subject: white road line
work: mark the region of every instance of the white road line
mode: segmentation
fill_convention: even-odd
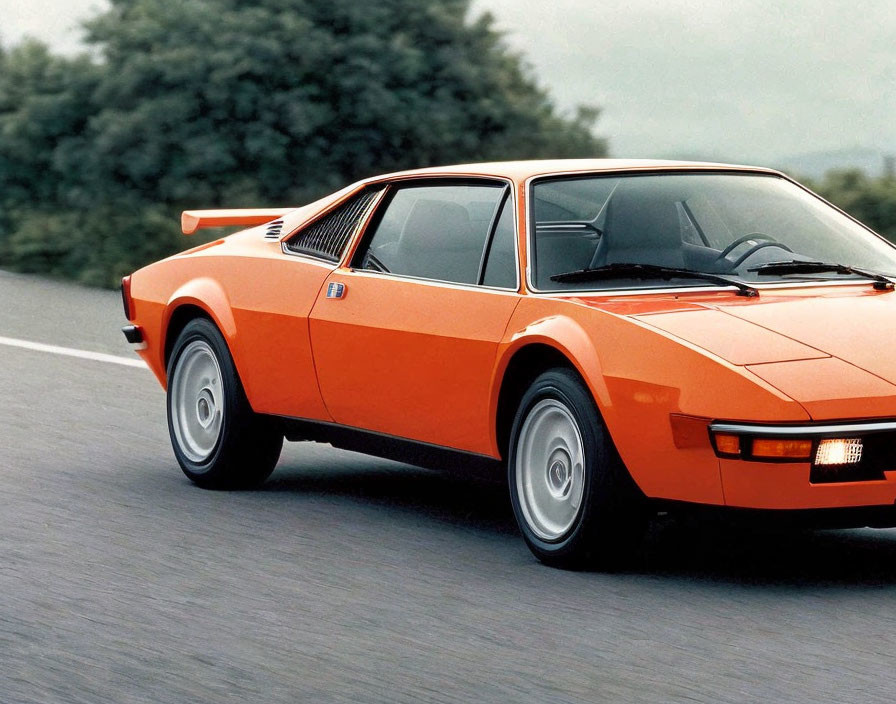
[[[3,345],[36,351],[57,354],[96,361],[146,369],[147,365],[142,360],[95,352],[57,346],[0,336],[0,345]]]

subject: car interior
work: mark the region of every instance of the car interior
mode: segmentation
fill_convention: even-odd
[[[580,287],[582,283],[556,282],[551,279],[555,275],[618,264],[642,264],[715,273],[739,273],[749,258],[749,266],[785,259],[811,259],[757,229],[761,226],[738,220],[736,209],[725,211],[731,205],[718,199],[714,202],[696,187],[698,181],[684,177],[664,176],[651,179],[641,177],[568,180],[549,183],[535,191],[535,287],[541,291]],[[771,228],[766,221],[761,227],[792,234],[783,214]]]
[[[435,280],[471,284],[477,283],[485,245],[494,216],[504,194],[503,188],[491,186],[437,186],[433,187],[411,187],[398,190],[377,225],[362,261],[362,268],[385,270],[392,273]],[[503,256],[507,261],[506,265],[487,267],[488,278],[501,282],[515,279],[512,245],[508,253],[496,233],[495,242],[501,242],[490,250],[489,263]]]

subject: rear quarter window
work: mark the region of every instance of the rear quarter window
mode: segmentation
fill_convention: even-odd
[[[361,192],[302,229],[287,240],[285,247],[290,252],[317,257],[331,261],[339,261],[349,241],[369,213],[381,189],[370,188]]]

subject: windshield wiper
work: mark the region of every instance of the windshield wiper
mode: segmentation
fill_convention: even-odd
[[[770,262],[748,270],[763,275],[776,275],[822,273],[834,273],[842,275],[856,275],[871,279],[875,290],[894,290],[894,280],[882,274],[851,266],[840,264],[815,261],[807,261],[791,260],[779,262]]]
[[[675,278],[702,280],[738,288],[737,295],[752,297],[758,296],[758,291],[744,282],[730,279],[720,275],[681,268],[660,266],[648,264],[626,263],[613,263],[605,266],[590,268],[558,274],[550,277],[554,281],[568,283],[622,278],[643,279],[656,279],[669,280]]]

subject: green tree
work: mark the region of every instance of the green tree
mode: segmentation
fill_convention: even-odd
[[[65,212],[79,188],[79,172],[64,167],[65,155],[82,137],[92,110],[88,97],[99,79],[96,67],[86,59],[69,60],[52,56],[44,45],[29,41],[8,53],[0,53],[0,260],[16,263],[27,269],[54,271],[65,257],[72,240],[51,241],[45,237],[46,229],[52,229],[55,223],[70,219]]]
[[[112,0],[111,9],[86,24],[96,60],[57,58],[35,43],[19,46],[0,58],[0,190],[4,214],[0,224],[0,264],[78,277],[87,282],[111,284],[125,272],[187,244],[177,237],[177,212],[184,207],[249,206],[300,204],[362,177],[393,170],[448,163],[525,158],[604,155],[606,145],[591,132],[598,111],[585,107],[572,116],[561,116],[518,57],[507,49],[489,14],[470,19],[469,0],[382,0],[376,3],[336,0]]]
[[[896,243],[896,178],[889,176],[874,178],[867,176],[862,170],[836,170],[827,173],[822,180],[806,184],[825,198],[868,226]]]

